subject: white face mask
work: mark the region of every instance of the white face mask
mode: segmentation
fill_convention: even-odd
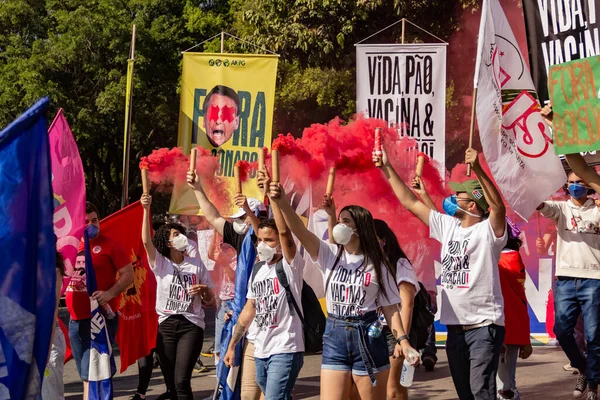
[[[277,253],[277,247],[274,248],[268,245],[264,242],[260,242],[257,246],[258,259],[262,262],[268,262],[272,261],[274,257]]]
[[[172,246],[177,250],[181,251],[182,252],[186,250],[189,244],[188,238],[184,235],[180,234],[174,238],[171,242]]]
[[[242,221],[242,220],[238,218],[234,220],[233,221],[233,227],[235,232],[242,235],[246,233],[249,229],[249,225]]]
[[[333,229],[333,238],[335,242],[341,245],[345,245],[349,243],[354,233],[354,230],[348,226],[339,222]]]

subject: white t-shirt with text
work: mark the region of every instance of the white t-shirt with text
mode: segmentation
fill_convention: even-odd
[[[588,199],[582,208],[575,205],[570,198],[568,201],[544,201],[544,207],[539,211],[546,217],[556,221],[557,227],[556,276],[580,278],[600,279],[600,212],[593,199]]]
[[[365,266],[365,258],[363,254],[355,255],[343,250],[339,262],[334,266],[339,249],[338,245],[330,244],[324,241],[320,241],[318,259],[314,261],[324,273],[324,283],[326,294],[327,314],[338,316],[360,316],[372,311],[376,311],[378,307],[391,305],[400,303],[399,291],[393,277],[383,264],[381,268],[383,274],[382,281],[385,286],[385,296],[379,285],[376,272],[371,260]]]
[[[396,270],[396,283],[399,290],[401,283],[407,283],[415,287],[415,296],[419,292],[420,288],[419,282],[417,278],[416,272],[414,268],[408,259],[404,258],[399,258],[397,263]],[[383,325],[388,325],[382,312],[379,317]],[[402,305],[400,301],[400,310],[402,309]]]
[[[189,287],[196,284],[206,284],[211,290],[214,286],[207,270],[200,258],[192,258],[184,255],[184,260],[181,264],[177,264],[162,255],[157,251],[156,255],[154,268],[151,268],[155,275],[157,283],[156,310],[159,317],[159,323],[165,321],[169,316],[176,315],[183,315],[191,322],[203,329],[205,328],[204,315],[205,315],[199,296],[189,296],[188,291]]]
[[[474,325],[490,319],[496,325],[504,326],[503,300],[500,282],[498,266],[501,252],[507,241],[507,234],[506,229],[503,237],[497,238],[488,219],[467,228],[461,227],[461,222],[456,218],[431,210],[429,219],[430,229],[430,237],[439,241],[442,245],[441,257],[442,261],[441,284],[441,323],[447,325]]]
[[[301,352],[305,351],[302,322],[296,312],[292,315],[286,296],[286,291],[280,283],[276,273],[276,264],[269,265],[265,264],[259,269],[254,278],[249,282],[247,298],[256,300],[256,313],[253,323],[256,329],[256,335],[254,339],[255,352],[254,356],[258,358],[267,358],[273,355]],[[289,283],[291,291],[300,310],[302,312],[301,296],[303,281],[304,260],[298,251],[290,265],[285,258],[282,259],[283,269]]]

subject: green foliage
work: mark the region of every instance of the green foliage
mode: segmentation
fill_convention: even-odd
[[[4,126],[42,96],[50,96],[54,112],[62,107],[75,135],[85,169],[88,199],[98,204],[103,213],[113,212],[120,207],[126,72],[132,25],[136,23],[137,31],[132,130],[130,200],[138,199],[141,189],[136,172],[139,158],[155,148],[175,145],[179,110],[179,83],[181,67],[181,52],[222,31],[226,31],[281,55],[278,76],[275,117],[275,131],[300,135],[303,128],[313,123],[323,123],[337,116],[348,120],[355,111],[355,43],[403,17],[407,18],[445,40],[456,30],[463,8],[472,9],[478,5],[476,0],[201,0],[194,2],[186,0],[4,0],[0,2],[0,126]],[[401,42],[401,23],[369,40],[387,43]],[[261,52],[255,47],[228,37],[225,48],[229,52]],[[195,50],[219,52],[221,43],[218,37]],[[421,39],[423,35],[407,25],[406,41],[410,42]],[[456,104],[454,85],[448,88],[448,105]]]

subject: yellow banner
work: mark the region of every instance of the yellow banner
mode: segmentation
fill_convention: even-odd
[[[189,155],[192,146],[199,146],[210,150],[219,157],[221,168],[218,175],[226,178],[231,185],[231,192],[233,192],[233,166],[240,160],[251,162],[257,161],[259,149],[263,147],[271,148],[274,99],[278,57],[269,55],[193,53],[183,53],[183,64],[178,139],[178,145]],[[194,194],[187,186],[177,185],[174,189],[169,212],[173,214],[201,215]],[[243,185],[243,193],[249,197],[258,197],[259,192],[255,180],[251,179]],[[255,178],[255,171],[251,171],[250,178]],[[232,203],[230,211],[235,208]]]

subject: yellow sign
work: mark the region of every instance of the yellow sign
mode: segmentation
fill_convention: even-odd
[[[256,162],[258,158],[258,150],[264,147],[270,148],[272,137],[272,127],[275,87],[278,57],[269,55],[194,53],[184,53],[181,89],[181,100],[179,121],[178,144],[188,155],[193,146],[199,146],[211,150],[214,155],[218,156],[221,168],[216,175],[226,178],[230,182],[233,193],[233,167],[240,160]],[[193,191],[184,185],[177,185],[174,189],[169,212],[174,214],[201,215]],[[254,180],[255,170],[249,174],[251,179],[243,185],[244,194],[249,197],[258,197],[259,192]],[[234,209],[233,203],[230,211]]]

